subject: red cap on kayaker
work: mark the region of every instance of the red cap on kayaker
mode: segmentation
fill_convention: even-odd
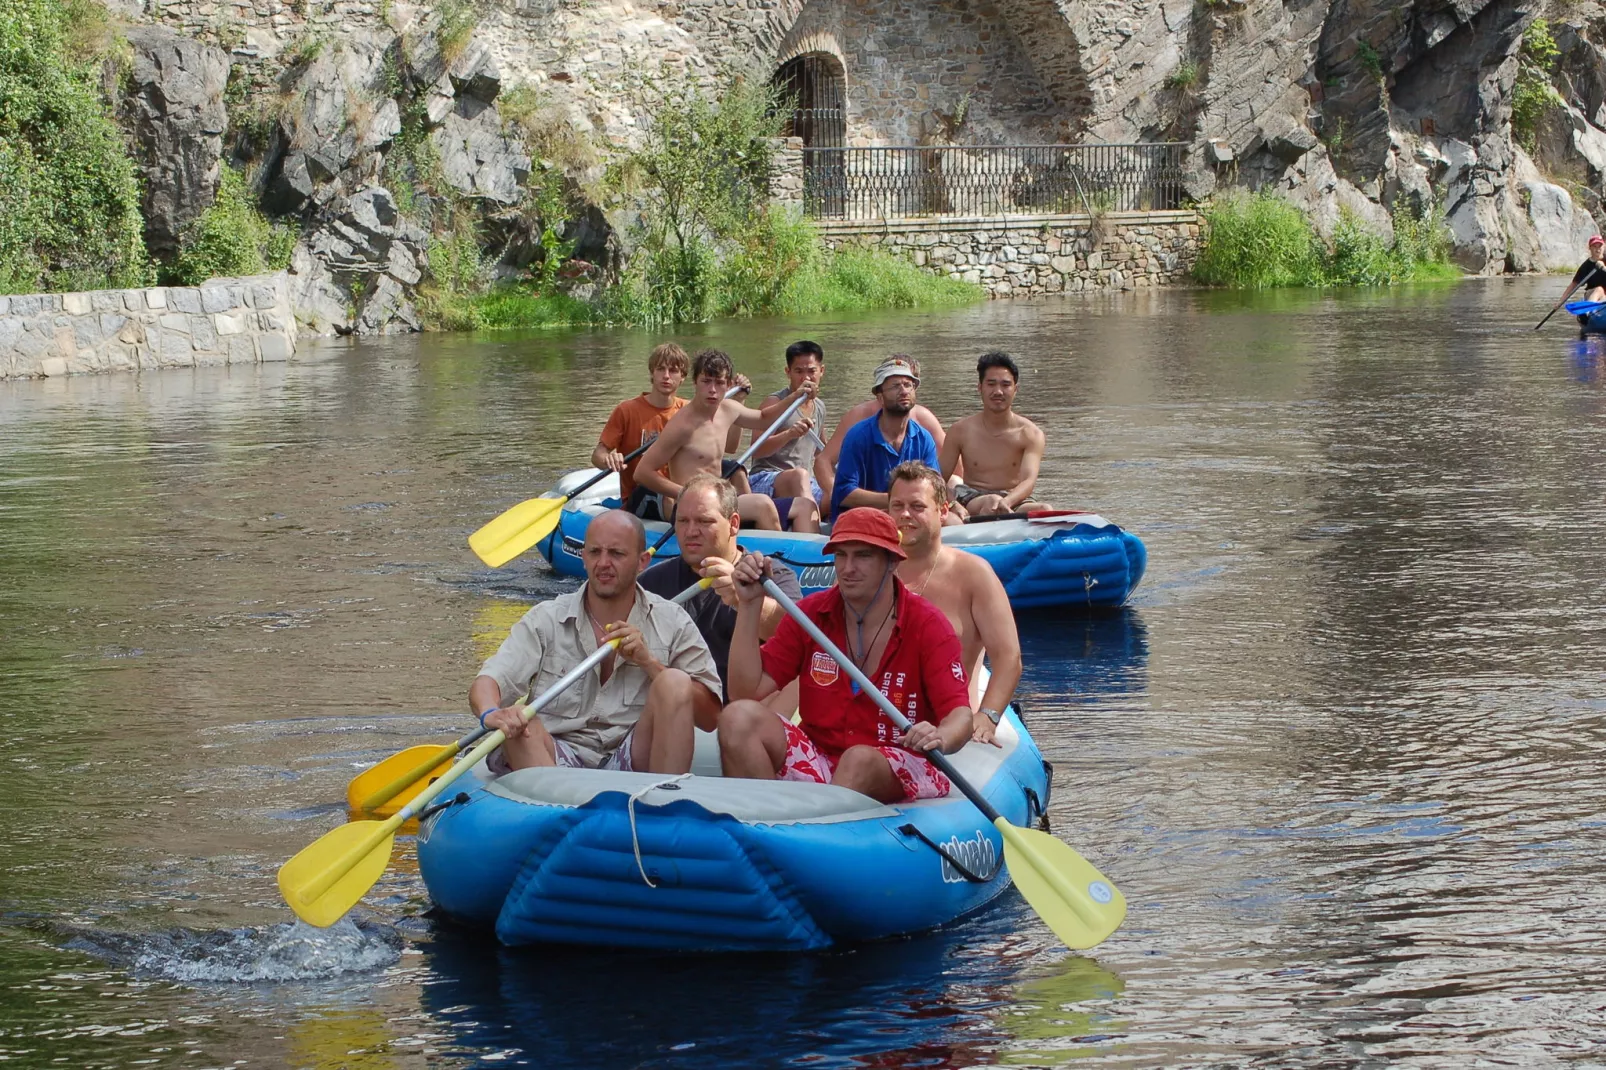
[[[1606,245],[1606,238],[1604,238],[1600,235],[1595,235],[1588,239],[1588,246],[1591,248]]]
[[[908,556],[900,544],[900,534],[896,524],[887,512],[869,507],[858,507],[846,511],[832,523],[830,537],[823,549],[823,553],[830,554],[844,542],[861,542],[884,550],[901,560]]]

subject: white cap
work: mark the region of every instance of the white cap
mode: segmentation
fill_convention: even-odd
[[[896,376],[909,377],[918,387],[920,380],[912,365],[902,359],[891,359],[881,363],[875,370],[873,388],[878,390],[887,379]]]

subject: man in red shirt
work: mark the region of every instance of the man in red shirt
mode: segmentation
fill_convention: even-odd
[[[834,555],[837,585],[802,600],[798,606],[870,678],[913,724],[904,734],[789,615],[761,649],[759,635],[767,558],[746,554],[733,571],[739,601],[730,652],[727,691],[734,700],[719,716],[719,740],[725,776],[806,780],[841,785],[883,802],[947,796],[951,782],[921,753],[937,748],[952,754],[970,740],[972,715],[960,641],[942,610],[908,590],[896,575],[896,565],[905,558],[896,525],[884,511],[856,507],[839,516],[824,550]],[[761,701],[798,678],[800,726],[770,711]]]

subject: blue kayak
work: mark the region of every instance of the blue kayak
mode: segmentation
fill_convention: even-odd
[[[1606,333],[1606,301],[1590,301],[1578,300],[1568,302],[1564,305],[1565,310],[1576,317],[1583,330]]]
[[[549,943],[697,951],[809,950],[938,928],[986,905],[1010,886],[999,832],[955,789],[948,798],[885,805],[843,787],[800,782],[723,779],[709,736],[700,733],[699,756],[692,777],[558,768],[520,770],[487,782],[423,820],[417,848],[420,871],[437,908],[456,921],[493,931],[508,946]],[[1049,768],[1012,707],[1000,725],[997,747],[972,743],[951,757],[958,768],[1012,824],[1029,827],[1045,812],[1050,788]]]
[[[1141,580],[1146,566],[1146,548],[1139,538],[1093,513],[1081,513],[972,523],[943,529],[944,542],[986,559],[1002,581],[1013,608],[1085,607],[1114,608],[1124,605]],[[593,516],[618,504],[618,479],[610,476],[564,506],[558,527],[536,547],[557,572],[579,578],[584,576],[581,555],[586,530]],[[836,582],[832,560],[822,553],[826,535],[746,530],[740,535],[744,548],[780,558],[796,570],[805,595],[824,589]],[[559,495],[597,472],[592,468],[567,475],[550,496]],[[649,543],[670,529],[666,523],[648,522]],[[661,557],[679,552],[673,537],[660,552]]]

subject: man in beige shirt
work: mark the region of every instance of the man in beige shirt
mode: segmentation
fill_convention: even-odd
[[[683,774],[691,769],[694,743],[693,709],[703,701],[717,705],[723,688],[710,651],[692,619],[681,608],[640,588],[636,577],[650,562],[641,520],[620,509],[596,516],[588,527],[582,556],[588,579],[579,591],[534,606],[514,627],[497,652],[484,663],[470,690],[470,706],[485,726],[503,731],[506,741],[489,763],[494,772],[553,765]],[[620,638],[619,648],[526,723],[516,702],[527,692],[539,695],[609,639]]]

